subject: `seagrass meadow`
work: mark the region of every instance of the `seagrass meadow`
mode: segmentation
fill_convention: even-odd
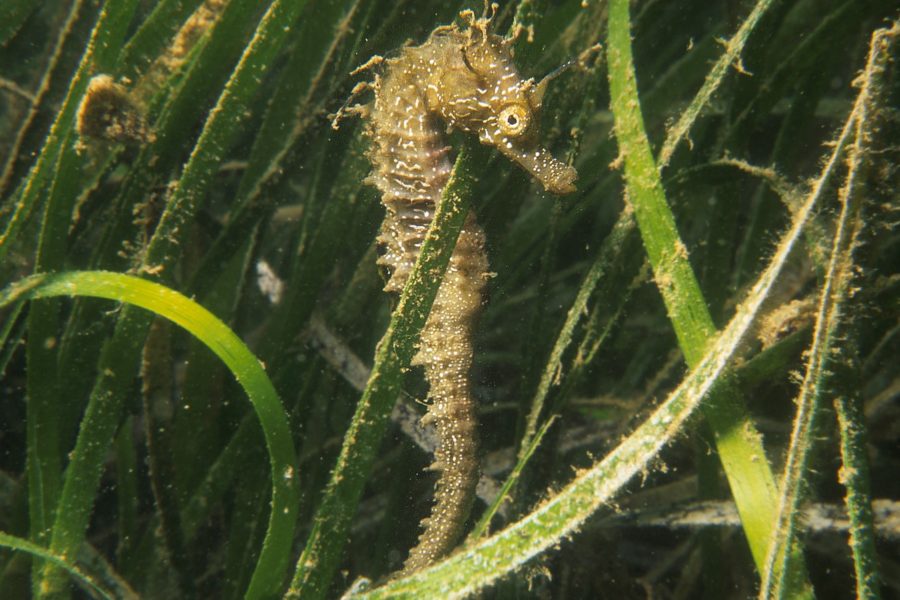
[[[519,0],[499,3],[392,0],[1,0],[0,5],[0,598],[10,598],[748,598],[900,598],[900,211],[900,9],[892,0]],[[421,107],[430,146],[420,149],[418,134],[399,139],[427,160],[436,193],[397,220],[419,228],[401,279],[389,257],[407,243],[406,233],[381,230],[383,191],[394,202],[417,184],[393,145],[394,101]],[[490,107],[503,143],[454,116],[453,85],[486,94],[485,73],[508,76],[490,57],[510,55],[522,79],[505,91],[526,99]],[[467,285],[465,345],[424,330],[447,309],[443,282],[460,275],[455,243],[467,244],[476,218],[485,252]],[[409,560],[427,515],[438,529],[443,508],[431,512],[438,472],[453,460],[463,463],[466,492],[440,549]],[[449,455],[463,429],[421,420],[436,388],[470,391],[476,432],[463,459]],[[438,48],[451,76],[430,78],[425,62],[379,86],[404,57],[433,56],[418,48]],[[439,346],[456,360],[452,387],[421,355]]]

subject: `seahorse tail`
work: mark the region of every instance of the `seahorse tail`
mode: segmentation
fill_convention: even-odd
[[[420,348],[413,363],[424,366],[426,379],[430,386],[429,396],[431,403],[424,419],[434,424],[439,442],[432,468],[440,472],[431,513],[421,524],[423,529],[417,544],[411,551],[400,575],[409,574],[430,564],[449,552],[456,544],[470,512],[479,476],[475,405],[469,378],[473,352],[472,336],[474,325],[481,307],[487,262],[482,231],[470,214],[461,233],[429,318],[421,334]]]
[[[474,407],[470,397],[464,402],[458,402],[468,390],[453,390],[457,397],[451,410],[446,410],[449,406],[431,412],[453,413],[434,418],[441,442],[435,453],[435,462],[431,467],[440,471],[440,477],[436,485],[431,514],[421,522],[422,532],[416,545],[411,551],[400,574],[405,575],[426,567],[448,553],[454,548],[463,530],[471,509],[479,476]]]

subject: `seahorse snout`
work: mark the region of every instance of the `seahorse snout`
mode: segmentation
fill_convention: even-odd
[[[577,171],[572,167],[558,160],[547,150],[539,145],[532,148],[523,148],[511,142],[497,144],[497,148],[506,156],[518,164],[542,184],[548,192],[561,195],[568,194],[576,191]]]

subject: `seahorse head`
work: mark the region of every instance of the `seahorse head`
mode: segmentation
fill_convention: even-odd
[[[537,83],[532,79],[523,79],[514,64],[509,41],[487,32],[488,19],[470,20],[468,31],[462,32],[455,28],[436,33],[432,40],[434,53],[430,58],[429,82],[425,87],[427,104],[451,127],[476,134],[482,143],[496,147],[499,151],[524,168],[552,193],[563,194],[575,191],[576,170],[556,159],[539,142],[540,110],[548,79]]]

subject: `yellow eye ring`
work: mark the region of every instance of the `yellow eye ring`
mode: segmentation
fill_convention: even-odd
[[[530,120],[530,116],[525,107],[518,105],[508,105],[499,113],[499,126],[504,134],[512,136],[517,136],[523,133],[528,127]]]

